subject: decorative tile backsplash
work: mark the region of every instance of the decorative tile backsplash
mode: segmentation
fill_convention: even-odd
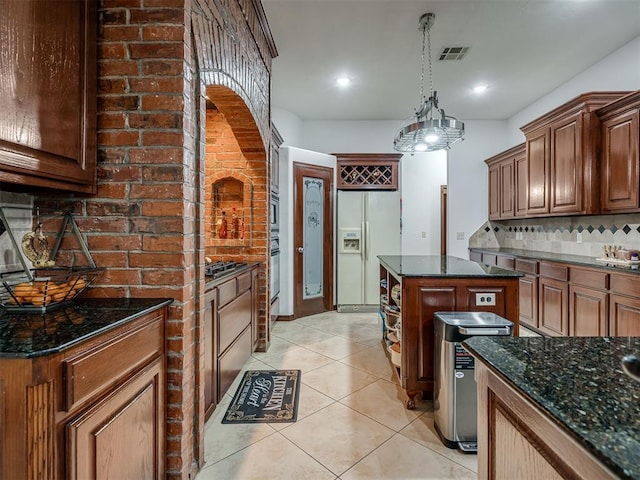
[[[469,238],[469,247],[513,248],[537,251],[580,255],[597,257],[601,255],[603,245],[619,245],[626,248],[640,249],[640,214],[537,218],[486,222]]]

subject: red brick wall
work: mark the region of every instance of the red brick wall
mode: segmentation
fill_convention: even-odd
[[[73,205],[78,225],[85,236],[97,265],[109,268],[90,292],[93,296],[174,297],[166,326],[167,344],[167,479],[192,479],[203,462],[203,409],[201,400],[202,338],[199,327],[203,304],[204,281],[202,267],[205,249],[204,207],[205,203],[204,170],[204,85],[225,84],[226,89],[246,92],[240,98],[248,104],[241,124],[230,121],[247,162],[262,163],[265,173],[269,118],[269,79],[270,59],[265,57],[265,43],[256,29],[259,22],[249,0],[102,0],[99,6],[98,194],[87,199],[63,193],[38,196],[35,201],[44,207]],[[225,35],[223,26],[211,26],[218,20],[202,17],[203,11],[220,13],[222,8],[227,27],[234,29],[234,36]],[[255,196],[257,216],[266,224],[266,193]],[[201,32],[215,30],[225,49],[216,44],[212,34],[202,39]],[[259,238],[256,232],[256,251],[262,249],[266,258],[266,238]],[[202,28],[199,33],[191,31],[192,22]],[[224,51],[222,56],[211,58],[211,51]],[[239,38],[240,45],[230,45],[231,38]],[[234,117],[233,108],[228,108],[228,117]],[[219,72],[224,81],[210,73]],[[266,286],[262,301],[266,306]],[[254,85],[247,91],[243,85]],[[76,253],[67,251],[68,258]]]

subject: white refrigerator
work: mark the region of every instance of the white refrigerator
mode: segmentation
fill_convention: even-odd
[[[399,255],[401,248],[401,218],[400,195],[398,191],[340,191],[337,196],[337,308],[339,312],[368,311],[378,311],[380,298],[379,275],[379,264],[378,255]]]

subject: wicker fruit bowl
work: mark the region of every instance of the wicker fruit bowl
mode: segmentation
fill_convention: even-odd
[[[50,268],[31,270],[33,280],[23,271],[11,272],[0,274],[0,280],[4,288],[0,288],[0,305],[9,312],[40,312],[44,313],[69,303],[88,287],[99,275],[105,269],[95,268]]]

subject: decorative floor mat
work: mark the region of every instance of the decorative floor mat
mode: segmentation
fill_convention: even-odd
[[[250,370],[245,373],[223,418],[221,423],[250,423],[259,422],[266,423],[295,422],[297,418],[297,409],[299,397],[301,370]]]

